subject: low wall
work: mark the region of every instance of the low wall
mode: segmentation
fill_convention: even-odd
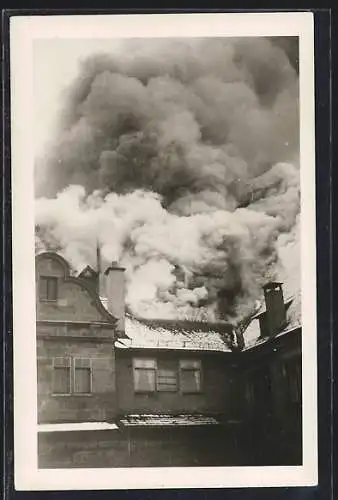
[[[256,423],[246,426],[230,425],[202,428],[182,428],[153,429],[141,428],[105,430],[50,432],[38,433],[39,468],[70,468],[74,467],[89,468],[130,467],[155,467],[228,466],[291,465],[302,465],[301,428],[281,427],[275,424],[261,426]]]
[[[39,433],[38,443],[39,457],[39,468],[65,468],[78,467],[85,468],[120,467],[157,467],[180,466],[213,466],[240,465],[240,451],[235,436],[230,434],[230,429],[181,429],[134,429],[130,432],[123,430],[48,432]]]

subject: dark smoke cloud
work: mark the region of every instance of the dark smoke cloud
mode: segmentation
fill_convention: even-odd
[[[57,191],[70,184],[79,183],[88,189],[105,188],[122,193],[135,188],[149,188],[163,195],[169,203],[184,194],[210,187],[214,190],[241,197],[247,190],[248,181],[277,162],[293,162],[298,152],[298,80],[286,54],[280,47],[263,38],[255,39],[226,40],[220,39],[186,41],[135,41],[127,43],[122,56],[94,55],[83,62],[80,76],[70,90],[60,127],[61,131],[51,156],[47,161],[52,176],[43,194],[55,195]]]
[[[299,145],[299,116],[296,41],[277,38],[272,40],[263,38],[248,39],[136,40],[126,42],[120,55],[98,54],[83,61],[79,76],[69,89],[60,119],[59,134],[48,157],[43,159],[44,176],[49,180],[36,195],[52,198],[69,185],[82,185],[88,194],[96,190],[100,192],[101,215],[116,222],[120,218],[130,230],[117,237],[119,250],[106,251],[107,256],[125,260],[133,272],[129,296],[131,304],[136,309],[140,287],[132,287],[152,272],[162,272],[162,283],[152,283],[154,292],[145,293],[150,302],[155,295],[159,303],[199,307],[201,303],[214,306],[221,289],[226,312],[234,314],[243,303],[250,303],[258,293],[257,289],[278,260],[277,242],[280,234],[293,228],[299,209],[298,149]],[[75,257],[62,233],[68,221],[61,222],[45,198],[39,202],[38,221],[51,234],[41,239],[57,239]],[[68,190],[63,202],[69,201],[70,193],[77,193],[73,214],[85,213],[96,220],[99,215],[81,192]],[[192,237],[190,257],[173,243],[172,236],[184,239],[184,228],[193,224],[197,227]],[[130,215],[126,200],[139,204],[145,214],[141,222],[135,214]],[[183,266],[192,278],[188,284],[179,282],[175,269]],[[103,232],[106,248],[112,248],[112,233]],[[82,243],[73,230],[73,237],[78,243],[77,256]]]

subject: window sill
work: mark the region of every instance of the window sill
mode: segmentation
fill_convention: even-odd
[[[61,394],[52,394],[52,397],[70,397],[74,396],[77,397],[81,396],[84,397],[89,397],[93,396],[93,393],[69,393],[63,394],[59,393]]]
[[[134,389],[134,394],[137,395],[152,395],[154,396],[158,393],[155,391],[141,391],[139,390],[135,391]]]

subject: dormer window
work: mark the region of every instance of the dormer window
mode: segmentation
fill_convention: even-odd
[[[52,277],[48,276],[49,277],[42,276],[41,278],[40,276],[39,289],[39,297],[41,301],[55,301],[57,300],[58,290],[58,280],[56,277]]]

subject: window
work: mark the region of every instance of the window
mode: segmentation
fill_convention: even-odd
[[[39,288],[39,294],[40,300],[49,301],[56,301],[57,299],[57,278],[55,277],[40,277]]]
[[[92,391],[92,379],[91,364],[89,359],[74,358],[74,393],[81,394],[90,394]]]
[[[156,360],[150,359],[134,359],[133,362],[134,386],[135,392],[155,392],[156,388]]]
[[[301,358],[296,358],[285,362],[283,369],[283,373],[286,378],[287,384],[287,388],[288,398],[291,403],[301,403],[302,394],[301,371]]]
[[[182,393],[197,393],[201,391],[201,365],[200,361],[196,360],[180,360],[180,386]]]
[[[52,393],[55,395],[85,394],[87,395],[92,393],[92,374],[91,359],[58,357],[53,359]]]
[[[176,392],[178,388],[177,377],[177,370],[167,369],[159,369],[157,373],[157,390],[161,392]]]
[[[70,394],[71,390],[71,362],[70,358],[65,358],[61,357],[59,358],[54,358],[53,363],[53,369],[52,390],[53,394]]]
[[[133,360],[134,390],[140,393],[167,392],[176,392],[180,389],[182,393],[197,393],[201,391],[201,362],[194,360],[180,361],[180,370],[178,370],[178,362],[175,360],[166,360],[144,359],[141,358]]]

